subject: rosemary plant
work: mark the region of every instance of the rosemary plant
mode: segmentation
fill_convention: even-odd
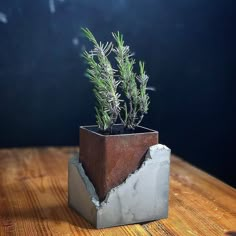
[[[123,35],[118,32],[116,34],[114,33],[112,34],[118,46],[113,50],[115,53],[116,57],[115,57],[118,65],[119,77],[121,82],[121,86],[124,93],[128,101],[128,106],[125,101],[122,109],[124,112],[123,119],[121,113],[119,114],[122,124],[129,129],[133,129],[140,124],[145,114],[147,113],[149,104],[149,97],[147,93],[146,93],[148,77],[146,74],[144,67],[144,62],[139,61],[140,75],[136,75],[132,68],[135,64],[135,60],[133,58],[133,53],[130,52],[129,46],[124,45]]]
[[[120,94],[116,92],[120,81],[116,81],[114,76],[115,72],[111,65],[110,61],[108,60],[108,56],[111,52],[113,47],[112,43],[106,43],[105,45],[99,42],[99,44],[89,29],[85,28],[81,28],[85,36],[93,43],[94,47],[90,52],[84,51],[83,55],[89,66],[87,70],[87,75],[90,79],[94,86],[94,93],[97,100],[97,104],[95,108],[96,112],[96,116],[97,124],[100,130],[104,132],[108,131],[111,132],[112,126],[116,121],[120,112],[120,99],[119,101]]]
[[[89,29],[85,28],[82,28],[83,33],[93,44],[94,48],[90,51],[84,51],[83,55],[89,67],[86,74],[94,85],[94,89],[93,90],[97,101],[96,108],[95,106],[97,124],[100,130],[104,132],[112,132],[112,126],[116,123],[119,117],[125,129],[134,130],[141,122],[145,114],[147,114],[149,105],[149,97],[147,93],[147,87],[148,77],[145,71],[144,62],[139,61],[139,74],[137,75],[134,71],[135,60],[128,46],[124,44],[123,35],[118,32],[112,34],[116,44],[115,48],[112,42],[108,42],[105,44],[97,41]],[[117,64],[117,70],[113,69],[108,57],[110,53],[114,53]],[[124,98],[123,100],[120,99],[121,95],[117,90],[120,89]]]

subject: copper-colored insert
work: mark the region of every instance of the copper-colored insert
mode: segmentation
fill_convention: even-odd
[[[136,170],[142,162],[145,154],[149,147],[158,143],[158,132],[141,127],[138,127],[141,132],[129,134],[109,135],[102,135],[92,130],[95,130],[95,126],[80,127],[80,160],[85,170],[88,177],[89,177],[95,188],[100,200],[104,200],[108,192],[114,187],[119,185],[127,178],[129,174]]]

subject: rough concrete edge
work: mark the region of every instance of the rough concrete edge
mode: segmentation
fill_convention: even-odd
[[[85,219],[93,225],[96,225],[97,219],[97,209],[91,198],[91,196],[87,189],[86,184],[83,179],[78,169],[79,162],[77,157],[74,157],[70,159],[68,167],[68,206],[76,212],[83,216]],[[85,199],[85,202],[88,202],[83,205],[77,204],[79,201],[84,202],[83,199]],[[71,179],[72,180],[73,180],[72,176],[74,176],[75,183],[74,181],[72,185]],[[89,208],[91,209],[88,211],[84,209]],[[82,190],[82,196],[80,192],[80,191]]]
[[[91,198],[91,200],[97,209],[98,207],[99,209],[100,204],[98,196],[94,187],[92,183],[86,174],[84,169],[82,165],[79,161],[79,159],[77,155],[76,157],[72,157],[69,161],[72,165],[73,163],[76,168],[77,168],[79,173],[80,173],[81,177],[83,180],[85,184],[85,186]]]
[[[101,208],[105,205],[106,205],[108,201],[111,194],[127,182],[129,179],[130,178],[138,174],[141,169],[145,167],[148,163],[149,160],[152,159],[151,154],[153,151],[154,153],[157,148],[159,150],[164,149],[170,152],[172,151],[166,146],[161,144],[155,144],[157,145],[150,146],[147,152],[144,160],[140,167],[132,173],[119,185],[113,188],[108,192],[104,201],[100,202],[98,196],[94,187],[92,183],[89,178],[88,178],[82,165],[79,161],[79,157],[74,158],[76,157],[70,159],[71,162],[76,165],[77,168],[81,175],[81,176],[85,183],[86,188],[89,193],[91,197],[91,199],[97,209]]]
[[[107,228],[115,226],[130,224],[143,223],[143,222],[164,219],[168,217],[168,213],[169,207],[168,209],[169,201],[169,188],[168,186],[167,197],[167,204],[164,211],[160,214],[154,217],[146,217],[144,221],[143,219],[132,221],[122,222],[120,223],[114,222],[111,224],[105,224],[101,221],[100,223],[99,218],[99,212],[105,210],[103,209],[109,208],[112,200],[125,186],[136,179],[140,178],[140,173],[141,175],[149,170],[150,166],[154,167],[159,165],[159,169],[163,165],[167,165],[168,167],[168,175],[167,184],[169,187],[169,181],[170,175],[169,177],[170,165],[170,158],[171,150],[167,147],[164,145],[155,145],[150,147],[145,157],[145,159],[141,167],[131,174],[128,177],[125,182],[114,188],[109,192],[109,197],[107,194],[106,203],[104,200],[101,204],[101,207],[99,208],[97,213],[98,215],[98,221],[96,227],[97,228]],[[162,154],[163,152],[166,153],[164,156]]]
[[[143,162],[139,168],[133,172],[129,174],[127,178],[119,185],[111,189],[107,194],[105,199],[101,202],[100,201],[100,206],[99,208],[103,207],[108,201],[111,194],[123,185],[125,185],[128,180],[132,177],[133,179],[137,174],[138,176],[139,171],[145,167],[148,163],[151,158],[152,160],[151,154],[153,151],[154,153],[156,149],[160,150],[164,149],[170,152],[172,151],[165,145],[161,144],[155,144],[157,145],[150,146],[146,154]]]

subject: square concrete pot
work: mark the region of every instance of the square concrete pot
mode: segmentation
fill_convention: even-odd
[[[80,129],[80,162],[81,162],[86,174],[94,186],[100,201],[104,200],[109,191],[120,184],[133,172],[140,166],[149,147],[158,143],[158,132],[141,126],[137,127],[135,133],[122,134],[108,135],[104,135],[98,132],[97,126],[82,126]],[[122,130],[122,125],[115,125],[113,129]]]
[[[138,223],[166,218],[168,214],[169,174],[170,164],[170,149],[164,145],[158,144],[153,146],[149,147],[148,151],[142,164],[134,173],[130,174],[124,182],[109,191],[104,201],[100,201],[93,185],[86,174],[84,169],[80,161],[80,155],[70,158],[68,166],[68,205],[72,208],[97,228],[102,228],[129,224]]]

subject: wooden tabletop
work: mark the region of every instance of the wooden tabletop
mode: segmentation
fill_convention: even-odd
[[[0,235],[93,235],[106,235],[110,236],[137,235],[141,236],[160,235],[187,235],[191,236],[196,235],[215,235],[235,235],[236,231],[236,190],[213,177],[178,158],[173,156],[171,158],[171,163],[169,215],[168,219],[161,220],[147,223],[98,230],[93,228],[90,224],[67,206],[67,164],[68,160],[74,153],[78,152],[78,148],[51,148],[0,149]]]

